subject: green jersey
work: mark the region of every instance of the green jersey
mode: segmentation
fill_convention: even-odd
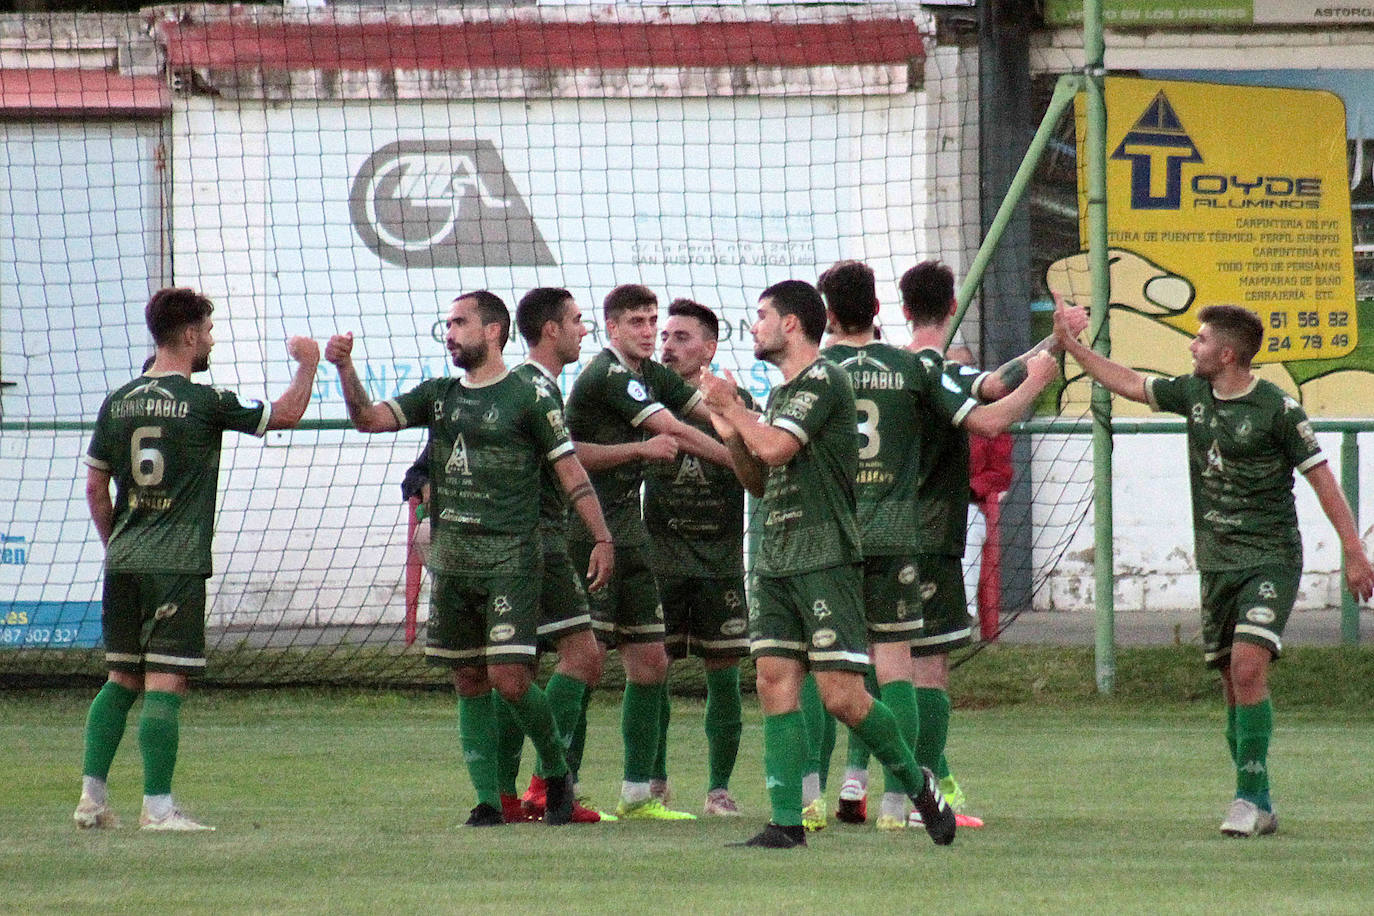
[[[431,456],[430,461],[432,536],[429,565],[435,573],[492,577],[524,574],[531,551],[537,549],[537,528],[540,512],[540,480],[543,467],[574,451],[565,429],[561,407],[553,395],[509,371],[491,382],[474,386],[459,378],[444,377],[427,380],[387,403],[401,427],[426,426],[430,429]]]
[[[829,360],[820,357],[807,368],[771,392],[761,421],[796,436],[802,447],[786,465],[770,468],[759,510],[763,518],[762,533],[753,570],[759,576],[778,577],[860,562],[862,558],[856,512],[854,485],[858,464],[858,441],[853,389],[845,372]]]
[[[539,531],[545,550],[566,550],[565,532],[568,509],[566,494],[551,464],[545,462],[540,469],[540,500]],[[532,361],[526,361],[515,367],[512,372],[535,386],[541,395],[556,401],[560,412],[563,408],[563,400],[556,377],[550,374],[544,366]]]
[[[968,506],[970,497],[970,449],[967,432],[962,429],[962,423],[972,409],[977,406],[976,392],[985,372],[948,360],[935,350],[928,347],[915,354],[928,377],[929,390],[932,394],[924,403],[921,485],[918,492],[920,534],[916,548],[921,553],[962,557],[966,547]]]
[[[644,519],[652,545],[651,564],[657,576],[737,578],[743,574],[743,536],[744,490],[731,468],[721,466],[681,450],[675,462],[651,463],[645,470]],[[686,419],[688,423],[717,439],[712,423]],[[755,400],[744,388],[736,390],[750,410],[759,410]]]
[[[642,424],[651,416],[664,409],[685,415],[700,401],[700,394],[670,369],[650,359],[644,360],[636,372],[615,349],[607,347],[591,361],[574,382],[567,405],[569,427],[574,441],[608,445],[617,445],[643,441],[647,436]],[[602,471],[588,473],[617,546],[645,546],[648,540],[641,513],[640,492],[643,481],[643,461],[630,461]],[[569,521],[569,538],[588,542],[594,538],[577,517]]]
[[[1173,378],[1149,377],[1146,381],[1146,393],[1152,408],[1185,416],[1197,564],[1200,571],[1238,570],[1271,563],[1301,564],[1302,550],[1293,490],[1293,469],[1305,472],[1326,461],[1303,409],[1269,381],[1256,379],[1248,391],[1230,398],[1217,397],[1209,380],[1186,375]]]
[[[138,377],[107,396],[100,409],[84,463],[110,474],[116,485],[113,529],[107,546],[105,563],[107,572],[211,575],[211,555],[222,433],[227,430],[264,436],[271,410],[259,401],[242,404],[232,392],[203,385],[173,372]]]
[[[924,538],[919,526],[918,493],[923,468],[922,455],[927,449],[923,439],[930,434],[932,418],[946,426],[962,418],[972,406],[965,398],[946,389],[916,354],[876,341],[860,346],[841,344],[830,347],[822,354],[845,370],[854,389],[859,437],[859,461],[856,485],[857,513],[865,556],[904,555],[915,552]]]

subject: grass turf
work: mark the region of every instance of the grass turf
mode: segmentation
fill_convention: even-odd
[[[445,693],[212,692],[193,695],[184,710],[176,793],[192,813],[220,827],[211,835],[142,835],[134,828],[140,791],[135,711],[111,777],[112,797],[127,823],[117,832],[77,832],[69,821],[78,786],[81,728],[90,691],[0,694],[0,862],[6,863],[0,911],[118,912],[155,909],[185,912],[658,912],[689,907],[701,913],[820,911],[859,912],[1212,912],[1244,909],[1283,912],[1366,912],[1374,893],[1374,777],[1367,765],[1370,706],[1298,680],[1277,691],[1278,731],[1271,756],[1281,823],[1278,836],[1252,841],[1226,840],[1216,831],[1232,788],[1221,732],[1221,705],[1212,694],[1154,696],[1183,672],[1183,654],[1123,653],[1119,696],[1101,701],[1080,688],[1092,672],[1071,672],[1054,650],[1013,649],[963,668],[955,681],[979,706],[957,710],[949,748],[952,763],[986,829],[962,832],[952,848],[935,849],[922,833],[890,835],[833,823],[803,851],[734,850],[722,844],[749,836],[767,817],[761,774],[761,723],[751,698],[734,786],[748,816],[740,820],[547,828],[538,824],[470,831],[458,827],[472,801],[456,738],[454,703]],[[699,700],[676,702],[670,751],[678,807],[696,810],[702,801],[705,753]],[[594,703],[584,784],[604,806],[612,804],[619,771],[618,695],[603,691]],[[1333,649],[1300,660],[1309,667],[1361,672],[1365,653]],[[833,802],[844,755],[842,737],[828,797]]]

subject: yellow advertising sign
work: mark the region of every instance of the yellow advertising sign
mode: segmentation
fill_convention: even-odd
[[[1352,352],[1358,339],[1344,104],[1329,92],[1122,78],[1106,79],[1107,128],[1107,202],[1110,248],[1118,263],[1139,261],[1143,281],[1162,284],[1150,299],[1171,304],[1164,315],[1155,310],[1154,319],[1191,334],[1197,330],[1196,310],[1209,304],[1232,303],[1254,310],[1265,324],[1266,336],[1257,363],[1341,358]],[[1080,178],[1080,234],[1086,249],[1086,186]],[[1079,97],[1079,163],[1083,161],[1082,101]]]

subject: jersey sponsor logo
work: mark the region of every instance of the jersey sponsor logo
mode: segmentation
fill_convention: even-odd
[[[934,581],[925,581],[920,585],[919,595],[922,601],[928,601],[938,592],[938,584]]]
[[[149,379],[124,394],[119,400],[111,402],[109,409],[110,416],[115,419],[136,416],[181,419],[189,415],[189,403],[177,399],[175,395],[161,386],[159,379]]]
[[[360,167],[350,190],[350,217],[360,240],[382,260],[404,268],[433,268],[471,266],[542,266],[556,263],[525,202],[513,182],[496,147],[488,140],[422,140],[393,142],[378,148]]]
[[[171,618],[178,612],[179,608],[177,604],[168,602],[161,605],[154,610],[154,620],[163,620]]]
[[[478,516],[460,512],[450,508],[444,508],[439,514],[440,520],[454,523],[476,525],[481,523],[481,518]]]
[[[915,581],[917,576],[917,572],[914,566],[910,564],[906,564],[900,570],[897,577],[900,584],[905,585],[909,585]]]
[[[1266,606],[1257,606],[1251,608],[1247,611],[1245,616],[1247,620],[1253,623],[1266,626],[1273,623],[1276,619],[1276,614],[1272,609]]]
[[[685,454],[679,465],[678,471],[673,481],[674,485],[681,486],[688,484],[707,485],[708,481],[700,460],[696,455]]]
[[[800,421],[805,419],[818,400],[817,394],[806,391],[793,392],[789,399],[781,407],[777,415]]]
[[[816,648],[823,649],[828,648],[834,644],[838,638],[835,631],[827,628],[816,630],[812,637],[812,643]]]
[[[464,438],[461,433],[456,440],[444,468],[446,475],[460,474],[466,476],[471,476],[471,470]]]
[[[1214,441],[1208,449],[1205,456],[1205,465],[1202,473],[1205,476],[1224,475],[1226,471],[1225,465],[1218,442]]]
[[[823,620],[832,614],[825,599],[817,599],[813,604],[812,611],[814,617],[818,620]]]
[[[627,392],[631,398],[637,401],[644,402],[648,400],[648,393],[642,384],[638,380],[632,379],[627,384]]]
[[[564,423],[564,416],[561,410],[556,408],[547,412],[546,418],[549,425],[559,439],[567,438],[567,435]]]
[[[499,616],[503,616],[512,611],[512,605],[507,595],[498,595],[493,600],[492,606],[495,613]]]
[[[732,637],[741,635],[746,632],[747,627],[747,623],[745,619],[736,617],[728,619],[721,624],[720,631],[722,635]]]
[[[489,641],[496,643],[508,641],[515,635],[515,630],[514,626],[507,624],[498,624],[489,630]]]
[[[1304,420],[1297,424],[1296,429],[1306,446],[1314,451],[1318,449],[1318,443],[1312,426],[1310,421]]]

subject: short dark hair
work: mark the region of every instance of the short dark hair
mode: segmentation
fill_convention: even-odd
[[[658,296],[646,286],[639,284],[623,284],[613,289],[603,300],[603,319],[608,322],[618,320],[624,312],[649,307],[658,308]]]
[[[483,326],[494,324],[500,325],[501,331],[499,346],[502,350],[508,341],[511,322],[509,311],[503,300],[497,295],[486,290],[479,290],[463,293],[455,297],[454,301],[470,298],[476,300],[479,319]]]
[[[540,342],[545,324],[551,321],[558,323],[563,319],[564,304],[574,296],[566,289],[562,288],[541,287],[530,290],[522,297],[517,305],[516,314],[516,325],[522,337],[531,348]]]
[[[925,326],[939,323],[948,312],[949,304],[955,295],[953,271],[940,260],[926,260],[907,270],[899,280],[899,288],[904,306],[912,322],[918,326]]]
[[[875,316],[874,305],[877,300],[875,273],[870,266],[858,260],[844,260],[835,263],[820,275],[818,286],[828,308],[844,333],[851,333],[865,330],[873,326]]]
[[[1219,304],[1205,307],[1198,312],[1198,321],[1208,325],[1222,336],[1224,345],[1232,349],[1241,364],[1248,366],[1260,349],[1264,338],[1264,326],[1260,318],[1252,311],[1236,305]]]
[[[825,331],[827,322],[824,302],[818,290],[809,283],[801,280],[785,280],[770,286],[760,296],[760,300],[770,299],[780,316],[793,315],[798,316],[805,337],[813,343],[819,344]]]
[[[693,318],[701,324],[709,339],[717,340],[719,336],[719,320],[712,310],[696,301],[685,298],[679,298],[672,301],[668,309],[668,316],[679,316]]]
[[[188,326],[198,324],[206,319],[213,311],[214,306],[208,298],[188,288],[164,288],[153,294],[145,309],[145,321],[155,344],[160,347],[172,343],[176,334]]]

